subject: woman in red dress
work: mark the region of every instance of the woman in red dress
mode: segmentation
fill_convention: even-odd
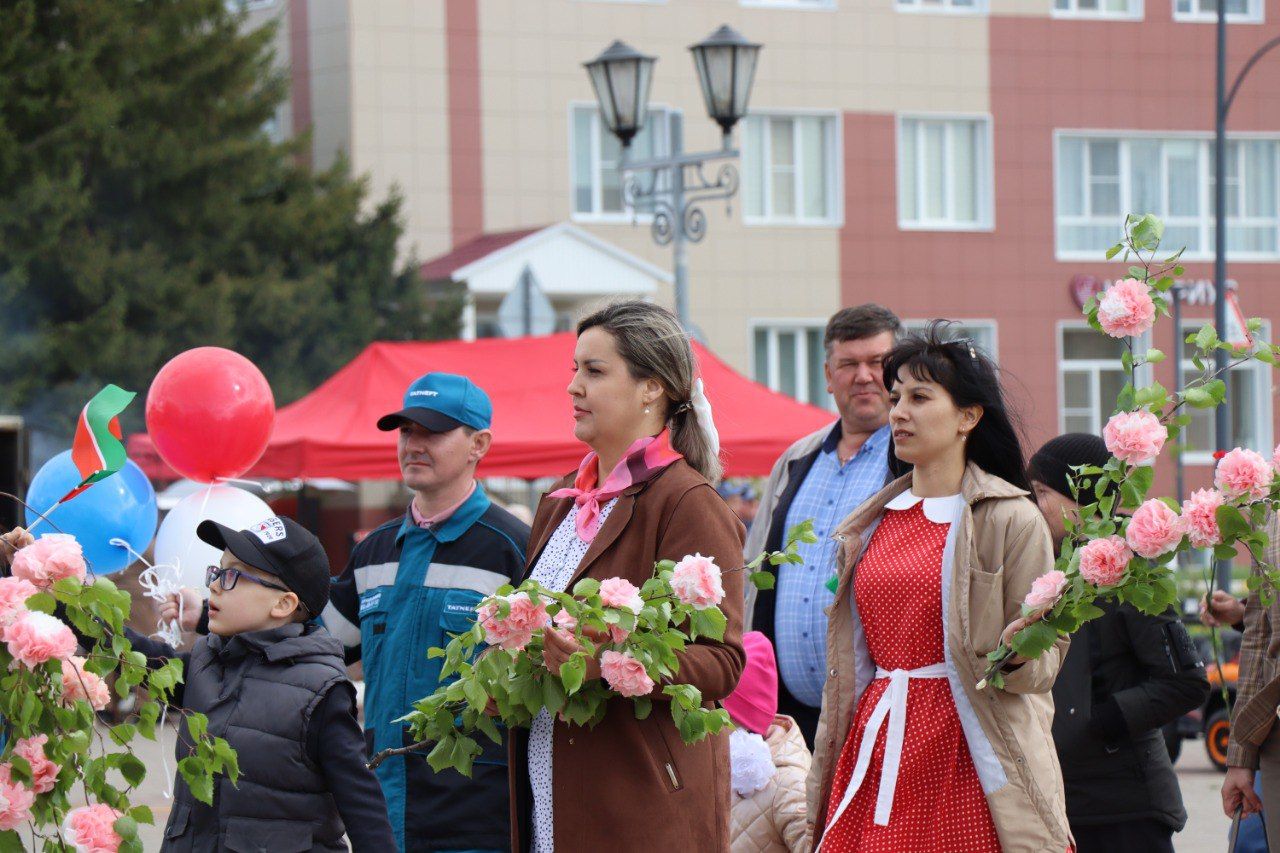
[[[1049,532],[1029,495],[1020,446],[1003,401],[994,366],[967,341],[945,342],[937,325],[926,335],[901,342],[884,363],[893,405],[891,465],[904,474],[841,524],[840,584],[828,627],[829,672],[813,770],[819,797],[810,803],[816,841],[823,853],[858,851],[962,853],[1009,850],[1066,850],[1070,847],[1060,773],[1049,732],[1053,708],[1048,693],[1065,649],[1065,640],[1035,661],[1014,660],[1004,690],[977,690],[987,652],[995,648],[1034,579],[1053,566]]]

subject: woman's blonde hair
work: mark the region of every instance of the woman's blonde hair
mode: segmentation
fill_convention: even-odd
[[[662,386],[667,407],[666,416],[672,446],[696,470],[710,482],[720,479],[722,467],[692,405],[695,376],[695,362],[688,338],[672,311],[654,304],[637,300],[628,300],[610,304],[592,313],[579,322],[577,330],[579,336],[589,329],[599,327],[612,335],[619,353],[625,362],[632,377],[637,380],[652,379]]]

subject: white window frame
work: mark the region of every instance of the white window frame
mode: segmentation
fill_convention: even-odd
[[[940,7],[931,5],[925,7],[921,5],[922,0],[894,0],[894,7],[896,11],[909,14],[938,14],[968,16],[986,15],[988,11],[988,0],[974,0],[973,7],[956,7],[951,5],[955,0],[942,0],[946,5]]]
[[[1171,0],[1173,20],[1177,22],[1198,23],[1216,23],[1217,19],[1216,11],[1205,12],[1200,10],[1201,0],[1188,0],[1196,10],[1188,13],[1178,11],[1178,0]],[[1266,0],[1245,0],[1249,5],[1249,12],[1242,14],[1228,12],[1226,17],[1229,23],[1261,24],[1265,22],[1265,10]]]
[[[1116,141],[1120,144],[1119,171],[1120,208],[1124,212],[1130,185],[1129,159],[1127,142],[1140,139],[1168,141],[1188,140],[1200,142],[1203,156],[1198,157],[1198,189],[1201,214],[1196,225],[1200,231],[1201,252],[1188,251],[1182,256],[1185,261],[1209,261],[1213,259],[1213,217],[1211,213],[1213,202],[1212,135],[1201,132],[1076,129],[1058,129],[1053,130],[1053,200],[1055,259],[1062,261],[1086,260],[1093,261],[1102,260],[1106,247],[1079,251],[1062,249],[1059,231],[1063,218],[1057,212],[1057,192],[1061,177],[1062,159],[1059,155],[1061,140],[1065,138],[1088,140]],[[1277,235],[1276,252],[1247,252],[1236,250],[1230,251],[1231,262],[1274,263],[1280,260],[1280,235]],[[1227,142],[1270,141],[1280,146],[1280,132],[1231,132],[1227,138]],[[1276,170],[1277,226],[1280,230],[1280,153],[1278,153]],[[1265,224],[1256,218],[1234,217],[1228,215],[1228,226],[1234,223],[1245,226]],[[1122,235],[1123,213],[1116,215],[1115,235],[1118,242]],[[1116,263],[1124,262],[1122,253],[1111,260]],[[1167,192],[1167,181],[1162,179],[1162,192]],[[1176,217],[1182,225],[1187,217]],[[1085,215],[1081,223],[1092,218]],[[1167,225],[1171,217],[1164,217]],[[1228,184],[1233,179],[1228,174]]]
[[[753,376],[754,381],[765,385],[774,391],[785,394],[780,379],[780,363],[778,349],[778,336],[782,333],[794,333],[796,337],[796,389],[801,393],[793,399],[834,412],[836,407],[830,393],[823,393],[823,400],[808,400],[809,380],[809,363],[804,352],[808,332],[816,330],[823,333],[828,322],[828,318],[753,318],[749,322],[750,350],[750,363],[754,372],[757,359],[756,338],[758,330],[767,332],[766,353],[766,377]],[[825,364],[825,351],[821,360]]]
[[[1261,404],[1253,414],[1253,431],[1257,438],[1257,447],[1252,448],[1266,455],[1266,449],[1273,447],[1273,418],[1272,367],[1257,361],[1251,361],[1246,364],[1232,369],[1245,371],[1251,375],[1254,396]],[[1185,465],[1214,466],[1213,450],[1187,451],[1181,455]],[[1182,317],[1183,330],[1179,337],[1179,351],[1187,334],[1191,334],[1209,320],[1204,318],[1192,318]],[[1198,373],[1191,359],[1182,359],[1180,363],[1184,384],[1187,372]],[[1270,340],[1271,322],[1264,319],[1263,327],[1256,334],[1264,340]],[[1213,410],[1204,410],[1212,418]],[[1234,445],[1234,435],[1233,440],[1228,446]]]
[[[1103,10],[1082,10],[1078,8],[1079,0],[1068,0],[1073,8],[1065,10],[1058,9],[1055,1],[1051,9],[1051,17],[1055,18],[1077,20],[1135,21],[1140,21],[1144,19],[1144,0],[1127,0],[1131,8],[1124,12],[1110,12]]]
[[[971,329],[981,329],[989,334],[990,342],[990,348],[987,354],[995,361],[999,362],[999,344],[998,321],[991,318],[972,319],[947,317],[942,318],[953,322],[955,326]],[[924,331],[934,318],[925,319],[915,318],[901,320],[903,335]]]
[[[828,189],[831,200],[831,211],[829,217],[815,218],[801,216],[781,217],[772,214],[771,183],[768,176],[771,148],[771,136],[767,132],[763,135],[765,148],[759,155],[766,172],[762,185],[763,201],[766,212],[763,216],[749,215],[744,199],[742,206],[744,225],[753,226],[816,228],[838,228],[844,225],[844,195],[842,115],[838,110],[807,109],[751,109],[747,118],[779,119],[816,118],[828,120],[830,129],[827,150]],[[797,154],[795,174],[797,212],[802,208],[799,188],[803,187],[803,165],[799,156],[800,148],[797,136],[793,149]],[[740,132],[742,159],[746,158],[746,132]],[[797,124],[793,133],[799,133]],[[740,160],[740,169],[744,168]]]
[[[1083,415],[1096,416],[1094,434],[1100,435],[1111,414],[1111,410],[1105,410],[1106,402],[1099,399],[1100,389],[1100,372],[1106,370],[1120,372],[1122,368],[1118,359],[1073,359],[1070,363],[1065,360],[1065,331],[1083,329],[1100,335],[1083,320],[1060,320],[1056,326],[1055,335],[1058,430],[1060,434],[1067,432],[1068,409],[1065,398],[1065,376],[1067,372],[1089,372],[1091,404],[1089,410],[1071,409],[1071,415]],[[1137,367],[1135,379],[1136,388],[1151,384],[1154,375],[1151,364]],[[1134,350],[1136,357],[1152,347],[1151,332],[1147,333],[1135,341]],[[1114,407],[1115,400],[1109,404]]]
[[[989,232],[995,229],[994,123],[991,113],[952,113],[904,112],[895,116],[895,204],[899,231],[934,231]],[[979,215],[975,222],[962,222],[951,220],[904,219],[901,201],[906,164],[903,155],[904,121],[977,121],[984,127],[983,150],[978,152],[978,165],[977,188]],[[917,173],[916,186],[916,210],[922,210],[924,182]],[[921,140],[916,138],[916,152],[922,152]],[[912,169],[919,169],[920,163],[909,164]]]
[[[624,209],[620,211],[602,211],[603,184],[599,179],[602,134],[610,132],[603,125],[597,104],[584,101],[570,102],[568,114],[569,184],[569,204],[571,221],[593,223],[614,223],[651,222],[653,213],[635,211],[624,202]],[[577,154],[576,147],[575,116],[578,110],[590,110],[592,115],[591,155],[593,210],[589,212],[576,211],[576,186],[574,182],[574,169]],[[653,120],[656,114],[663,113],[662,121],[669,147],[671,132],[671,115],[679,115],[683,120],[683,110],[663,104],[650,104],[648,120]],[[619,172],[625,193],[625,172]],[[606,2],[623,2],[623,0],[606,0]]]
[[[837,9],[837,0],[739,0],[739,5],[744,8],[754,8],[783,9],[809,11],[831,11]]]

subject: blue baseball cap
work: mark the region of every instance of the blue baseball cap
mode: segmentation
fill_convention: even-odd
[[[414,381],[405,393],[402,410],[383,416],[376,424],[381,431],[397,430],[405,419],[414,422],[433,432],[447,432],[463,426],[478,430],[490,428],[492,419],[492,404],[486,393],[466,377],[448,373],[434,372],[425,375]]]

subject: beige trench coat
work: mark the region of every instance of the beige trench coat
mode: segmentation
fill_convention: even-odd
[[[1004,690],[975,688],[986,666],[985,655],[997,647],[1002,629],[1020,615],[1020,605],[1035,578],[1054,567],[1048,526],[1026,492],[969,464],[962,481],[963,509],[951,532],[943,562],[944,619],[946,662],[952,693],[1004,852],[1067,851],[1071,844],[1061,773],[1051,735],[1053,705],[1050,690],[1069,644],[1063,638],[1040,657],[1008,673]],[[807,794],[811,837],[816,842],[825,823],[835,768],[851,726],[858,699],[875,675],[851,595],[853,574],[887,502],[911,487],[909,475],[892,483],[852,513],[836,530],[843,543],[838,556],[839,586],[829,616],[827,643],[829,669]]]

